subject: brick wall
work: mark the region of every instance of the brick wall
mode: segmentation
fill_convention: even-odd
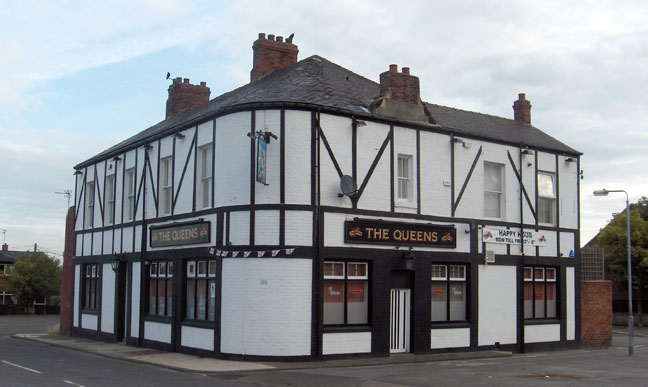
[[[209,101],[210,93],[210,89],[206,87],[206,83],[202,82],[198,85],[191,84],[189,79],[185,78],[183,81],[179,77],[174,79],[168,90],[169,93],[166,105],[166,117],[167,119],[184,111],[203,104]]]
[[[612,285],[611,281],[581,281],[581,338],[584,345],[596,347],[607,347],[611,345],[612,335]]]
[[[415,76],[410,75],[409,68],[404,66],[402,69],[402,73],[398,73],[396,64],[390,65],[390,70],[380,74],[380,86],[381,96],[390,89],[393,99],[404,102],[417,104],[420,103],[420,91],[419,78]]]
[[[60,333],[64,335],[70,335],[71,328],[72,308],[72,290],[74,279],[74,269],[73,264],[74,246],[75,206],[69,208],[66,220],[65,245],[62,278],[61,284],[60,319]]]
[[[253,44],[253,68],[250,74],[251,82],[262,77],[271,71],[285,68],[297,62],[298,54],[298,47],[292,43],[292,38],[288,37],[284,43],[283,37],[277,36],[275,40],[275,35],[269,34],[266,40],[265,33],[260,33],[258,38]]]

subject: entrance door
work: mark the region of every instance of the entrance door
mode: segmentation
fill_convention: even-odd
[[[117,270],[116,291],[116,299],[115,330],[115,340],[119,342],[123,341],[127,335],[126,334],[126,311],[127,307],[126,303],[127,297],[126,298],[128,281],[128,262],[120,262],[118,272]]]
[[[390,353],[410,352],[410,307],[411,289],[391,289],[390,324]]]

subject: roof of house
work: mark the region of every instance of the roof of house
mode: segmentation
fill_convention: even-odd
[[[0,250],[0,262],[3,263],[12,263],[19,259],[23,257],[26,253],[25,251],[14,251]]]
[[[389,119],[385,117],[371,114],[367,109],[372,101],[379,95],[380,85],[319,56],[314,55],[285,68],[273,71],[259,79],[215,98],[204,104],[171,117],[143,131],[78,165],[77,168],[143,144],[150,139],[197,124],[204,120],[227,111],[243,108],[247,105],[267,104],[272,105],[280,104],[317,107],[323,110],[333,110],[355,115],[359,117]],[[427,103],[425,103],[437,125],[414,122],[410,123],[419,126],[439,127],[457,135],[481,137],[515,145],[522,144],[537,148],[575,155],[580,153],[531,125],[504,118]]]

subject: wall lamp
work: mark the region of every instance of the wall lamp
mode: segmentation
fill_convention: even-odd
[[[184,139],[185,137],[185,135],[179,132],[178,132],[174,134],[174,137],[177,139]]]
[[[151,150],[153,147],[153,146],[147,143],[148,144],[143,145],[145,146],[143,147],[145,151]]]
[[[80,170],[76,170],[73,174],[74,175],[78,175],[76,176],[81,175],[84,173]]]
[[[366,123],[366,122],[361,120],[357,120],[356,122],[356,126],[359,127],[368,125]]]
[[[469,149],[471,147],[471,143],[459,138],[453,137],[451,139],[452,144],[453,143],[461,143],[462,145],[465,149]]]
[[[111,160],[116,162],[121,160],[122,159],[118,156],[116,156]]]
[[[411,271],[414,269],[414,268],[415,257],[412,251],[412,246],[408,249],[410,250],[403,253],[402,258],[405,264],[406,270]]]
[[[568,157],[568,158],[564,160],[567,162],[575,162],[576,160],[576,159],[572,157]]]
[[[524,155],[532,155],[534,154],[533,151],[532,151],[527,148],[527,149],[522,150],[522,152],[520,152]]]
[[[115,272],[117,272],[119,268],[120,263],[125,261],[125,259],[124,254],[115,254],[111,260],[110,261],[112,270]]]

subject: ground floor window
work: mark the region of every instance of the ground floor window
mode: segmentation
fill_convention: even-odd
[[[83,309],[88,310],[98,310],[98,297],[99,291],[98,291],[100,271],[100,266],[97,264],[86,264],[84,272],[84,288]]]
[[[324,262],[324,310],[323,321],[325,325],[364,324],[368,324],[369,320],[368,316],[369,304],[369,291],[368,264],[356,262]]]
[[[557,293],[556,268],[534,267],[524,267],[524,319],[557,318],[557,302],[556,297]]]
[[[15,304],[15,300],[13,294],[4,291],[0,291],[0,305],[13,305]]]
[[[187,269],[186,274],[186,318],[190,319],[214,321],[216,315],[215,311],[216,305],[216,289],[217,283],[216,279],[217,269],[215,260],[189,260],[186,265]]]
[[[466,280],[466,266],[462,265],[432,265],[431,270],[431,322],[463,321],[467,321],[467,300],[466,295],[467,291]]]
[[[148,279],[148,315],[172,316],[172,299],[173,277],[173,262],[169,261],[160,261],[156,262],[149,262]]]

